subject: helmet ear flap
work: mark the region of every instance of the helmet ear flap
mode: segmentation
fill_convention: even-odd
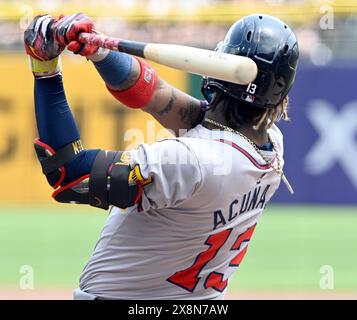
[[[209,80],[206,76],[202,78],[202,82],[201,91],[204,97],[208,103],[210,105],[214,99],[215,93],[215,88],[209,86]]]
[[[223,91],[219,88],[214,85],[211,86],[210,83],[211,79],[207,77],[203,77],[201,91],[203,95],[208,103],[206,110],[207,111],[209,110],[216,105],[220,96],[222,95]]]

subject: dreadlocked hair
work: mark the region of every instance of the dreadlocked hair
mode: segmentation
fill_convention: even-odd
[[[274,108],[267,109],[255,107],[247,103],[243,103],[232,97],[220,91],[216,93],[211,105],[213,109],[219,106],[229,126],[234,128],[235,127],[239,128],[243,125],[247,125],[252,126],[255,130],[259,130],[261,128],[269,129],[273,124],[278,122],[281,120],[289,121],[288,111],[289,99],[287,95],[281,103]]]

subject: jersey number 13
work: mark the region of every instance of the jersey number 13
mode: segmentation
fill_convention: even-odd
[[[187,269],[177,272],[166,280],[190,292],[194,292],[197,285],[200,280],[200,274],[209,261],[214,259],[221,248],[226,242],[232,232],[232,229],[227,229],[208,237],[205,243],[209,248],[205,251],[198,254],[193,265]],[[224,280],[224,274],[212,271],[206,278],[204,284],[204,288],[212,288],[220,292],[223,292],[227,286],[228,280]],[[256,225],[255,225],[239,235],[230,250],[240,250],[242,243],[249,242],[254,231]],[[247,246],[237,254],[229,263],[229,267],[238,267],[245,255],[247,250]]]

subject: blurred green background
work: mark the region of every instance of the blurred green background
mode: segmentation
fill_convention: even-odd
[[[356,275],[357,257],[357,234],[355,228],[357,221],[356,209],[352,207],[271,206],[264,214],[258,225],[244,262],[237,270],[227,292],[234,297],[238,293],[251,293],[259,297],[259,292],[265,293],[268,297],[277,294],[312,294],[323,297],[327,291],[333,292],[336,297],[340,294],[348,294],[356,298],[357,279]],[[107,216],[106,212],[95,209],[79,207],[47,206],[36,207],[1,208],[0,213],[0,248],[1,266],[0,279],[1,287],[10,288],[19,288],[20,268],[24,265],[31,265],[34,271],[35,287],[32,294],[38,292],[39,298],[43,289],[60,288],[69,292],[77,286],[80,273],[91,254]],[[320,267],[332,266],[334,273],[334,290],[324,290],[320,288],[320,280],[323,275]]]

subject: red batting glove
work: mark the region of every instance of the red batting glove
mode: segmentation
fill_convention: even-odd
[[[26,30],[24,34],[24,41],[26,52],[32,57],[38,60],[43,61],[48,61],[53,59],[59,56],[66,46],[61,44],[55,40],[51,29],[54,23],[55,23],[55,19],[49,15],[39,15],[34,18]]]
[[[61,44],[67,46],[68,50],[72,51],[73,53],[82,55],[83,56],[90,56],[94,54],[98,50],[97,46],[82,43],[78,41],[79,34],[83,32],[90,33],[94,33],[94,24],[92,20],[87,16],[82,13],[78,13],[70,16],[60,16],[53,26],[53,30],[56,40]]]
[[[71,51],[75,54],[79,54],[86,57],[91,56],[97,52],[99,48],[98,46],[88,44],[84,44],[78,41],[71,41],[67,47],[68,50]]]

